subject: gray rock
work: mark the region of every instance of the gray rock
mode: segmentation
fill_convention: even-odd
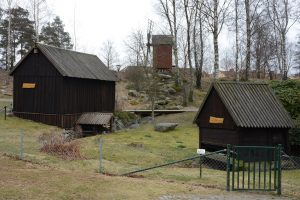
[[[178,105],[175,107],[179,110],[182,110],[184,107],[180,105]]]
[[[168,104],[168,101],[164,100],[159,100],[155,102],[156,104],[160,105],[164,105]]]
[[[134,97],[138,97],[139,95],[139,93],[135,90],[129,90],[128,93],[128,95]]]
[[[137,124],[133,124],[128,127],[130,129],[134,129],[139,128],[139,124],[135,123]]]
[[[177,91],[173,88],[168,88],[169,95],[170,94],[175,94],[176,92]]]
[[[153,122],[152,121],[152,117],[151,116],[147,116],[147,117],[142,118],[140,122],[141,124],[145,124]]]
[[[173,130],[178,126],[178,123],[159,123],[155,124],[155,131],[161,132],[165,132]]]
[[[161,78],[167,79],[171,79],[172,77],[172,76],[165,74],[159,74],[157,75]]]

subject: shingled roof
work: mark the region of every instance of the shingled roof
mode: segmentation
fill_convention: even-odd
[[[52,63],[62,76],[67,77],[81,78],[88,79],[92,79],[108,81],[116,81],[117,79],[116,75],[106,67],[102,61],[95,55],[78,52],[70,50],[67,50],[51,46],[45,45],[40,43],[36,43],[36,48],[40,50],[48,59]],[[14,68],[9,74],[13,74],[18,67],[28,54],[18,62]],[[34,50],[33,47],[30,52]]]
[[[280,102],[276,97],[272,90],[267,84],[263,83],[248,83],[226,82],[214,82],[211,87],[196,116],[194,121],[195,123],[206,101],[209,94],[212,90],[216,90],[217,93],[238,127],[249,128],[290,128],[294,126],[293,122],[291,118],[283,106]]]

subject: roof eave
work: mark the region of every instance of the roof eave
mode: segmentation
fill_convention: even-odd
[[[13,74],[15,71],[20,65],[28,56],[33,50],[33,49],[37,47],[31,47],[30,49],[18,62],[9,73],[10,76],[13,76]]]
[[[214,83],[213,82],[210,86],[210,87],[206,95],[201,104],[195,117],[193,121],[193,124],[195,124],[199,116],[199,115],[201,112],[204,106],[205,102],[206,102],[209,95],[213,87]]]

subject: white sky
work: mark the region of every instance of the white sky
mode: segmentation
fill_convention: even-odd
[[[154,0],[48,0],[48,4],[52,11],[53,15],[59,15],[65,24],[65,28],[71,35],[72,39],[74,39],[74,7],[75,9],[75,14],[77,46],[77,50],[100,55],[102,43],[109,39],[114,42],[116,49],[121,55],[124,49],[120,49],[124,46],[124,42],[130,33],[134,30],[140,28],[147,28],[147,23],[149,18],[151,19],[156,17],[154,7]]]

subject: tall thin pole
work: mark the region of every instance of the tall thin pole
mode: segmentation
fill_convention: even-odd
[[[6,70],[9,70],[10,69],[12,64],[11,57],[11,8],[12,0],[7,0],[8,8],[8,30],[7,28],[8,33],[7,50],[7,65]]]
[[[76,30],[76,0],[74,2],[73,20],[73,24],[74,38],[74,49],[76,52],[77,45]]]
[[[102,153],[103,141],[101,138],[99,141],[99,172],[102,173],[103,172],[102,169],[103,168],[102,161]]]

